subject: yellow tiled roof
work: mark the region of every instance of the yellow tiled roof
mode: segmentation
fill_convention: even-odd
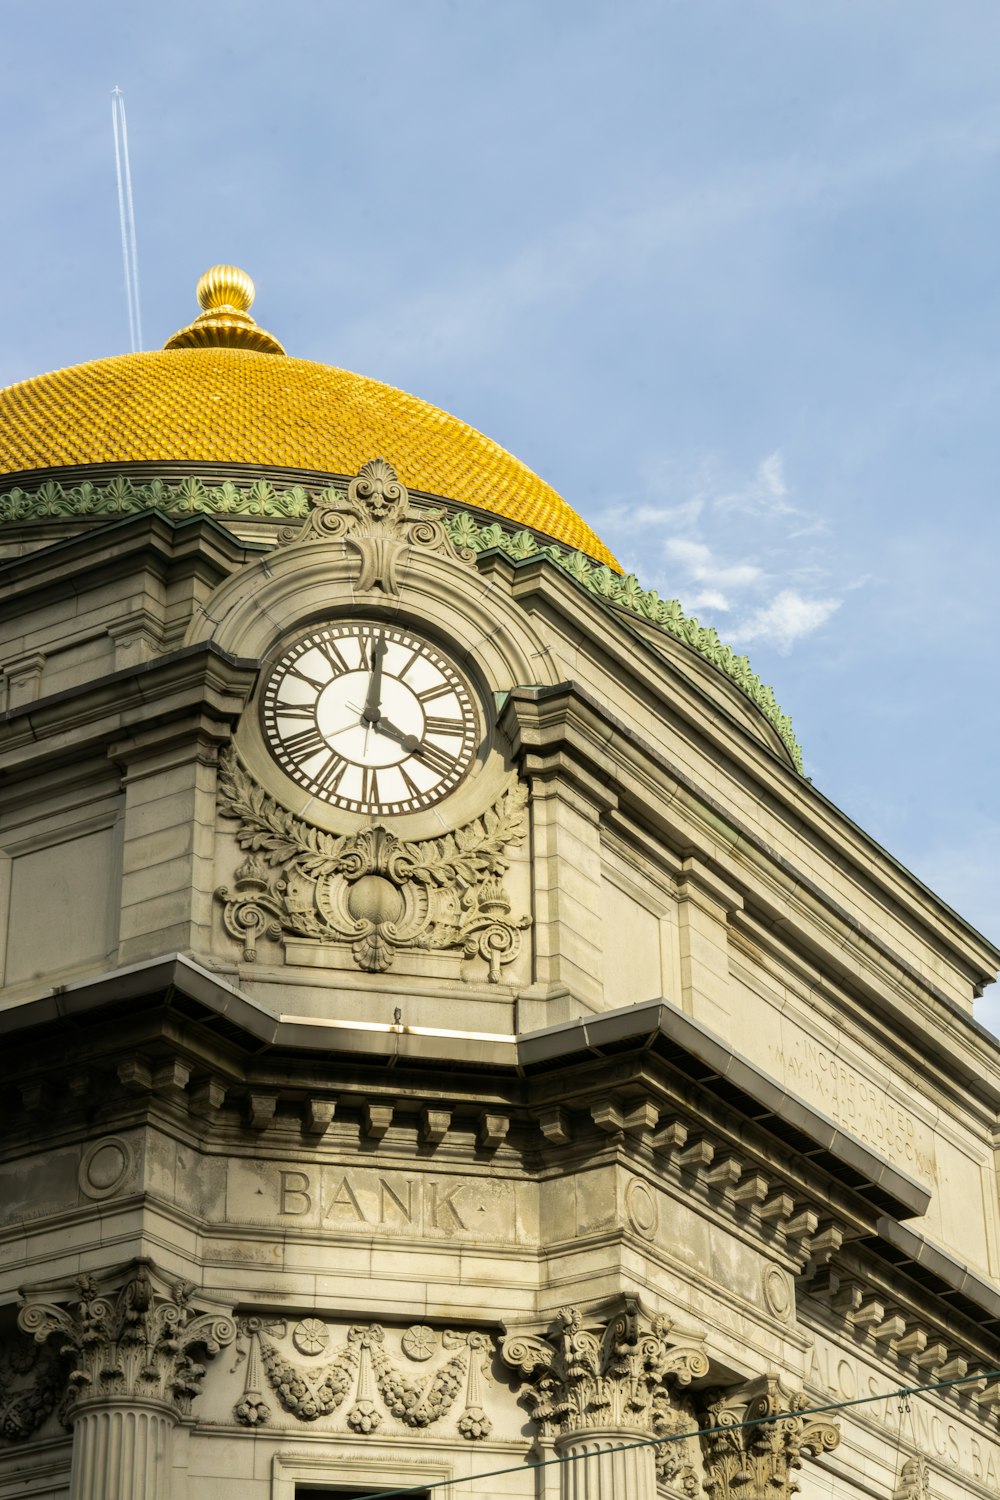
[[[174,347],[165,350],[98,360],[34,378],[0,391],[0,475],[55,467],[144,462],[247,464],[351,475],[374,456],[387,458],[408,488],[430,492],[539,531],[620,571],[618,563],[585,521],[545,482],[500,446],[450,414],[378,381],[325,365],[242,347]]]

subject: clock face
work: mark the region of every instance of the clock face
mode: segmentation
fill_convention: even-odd
[[[474,760],[478,741],[477,716],[471,692],[461,676],[439,649],[411,631],[374,621],[352,620],[317,627],[285,649],[265,682],[262,700],[263,730],[268,749],[286,774],[311,794],[332,805],[357,813],[389,815],[422,811],[440,800],[456,787]]]

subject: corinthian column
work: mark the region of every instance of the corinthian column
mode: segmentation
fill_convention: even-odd
[[[151,1263],[137,1260],[126,1270],[116,1289],[102,1294],[92,1276],[78,1278],[79,1300],[64,1306],[26,1296],[19,1317],[19,1326],[39,1343],[58,1337],[62,1353],[70,1358],[68,1415],[74,1430],[70,1491],[71,1500],[170,1500],[173,1431],[180,1417],[188,1413],[206,1371],[205,1363],[236,1336],[232,1319],[215,1313],[197,1313],[190,1303],[192,1286],[155,1279]]]
[[[840,1431],[834,1423],[799,1415],[808,1404],[803,1394],[785,1391],[776,1375],[768,1375],[726,1393],[706,1410],[706,1425],[716,1429],[703,1439],[705,1469],[704,1488],[710,1500],[788,1500],[799,1488],[794,1475],[802,1466],[803,1457],[831,1452],[840,1442]]]
[[[644,1318],[635,1300],[626,1298],[620,1312],[607,1321],[586,1327],[578,1309],[563,1309],[545,1336],[509,1332],[501,1347],[503,1359],[526,1378],[519,1391],[543,1437],[553,1439],[558,1455],[567,1460],[561,1467],[561,1498],[569,1500],[656,1500],[658,1474],[666,1462],[672,1476],[684,1469],[688,1454],[679,1452],[683,1444],[663,1444],[670,1452],[668,1459],[648,1440],[692,1428],[678,1399],[677,1389],[708,1373],[709,1360],[701,1347],[674,1341],[669,1318]]]

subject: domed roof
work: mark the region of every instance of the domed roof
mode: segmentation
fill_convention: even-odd
[[[0,391],[0,476],[63,467],[165,462],[252,465],[350,475],[375,456],[388,458],[410,490],[430,492],[542,533],[619,571],[618,563],[585,521],[546,483],[504,449],[452,415],[384,383],[340,369],[286,356],[279,343],[248,316],[254,286],[246,275],[229,267],[214,267],[198,284],[203,313],[187,328],[174,335],[162,351],[111,357],[39,376]]]

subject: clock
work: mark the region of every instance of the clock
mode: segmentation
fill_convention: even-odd
[[[434,805],[456,788],[474,761],[479,743],[479,720],[471,688],[444,653],[418,633],[376,621],[353,618],[315,627],[282,650],[264,684],[261,699],[262,729],[270,754],[288,777],[324,803],[352,812],[385,816],[419,812]]]

